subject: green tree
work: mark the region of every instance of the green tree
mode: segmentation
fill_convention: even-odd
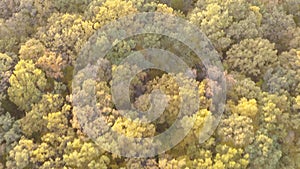
[[[8,0],[4,0],[0,2],[0,18],[2,18],[7,19],[13,15],[13,13],[17,12],[18,7],[20,3],[20,0],[14,0],[12,1]]]
[[[263,132],[259,131],[256,135],[255,138],[254,143],[247,146],[246,150],[249,154],[251,163],[249,165],[250,168],[254,168],[261,167],[268,169],[272,169],[277,167],[278,165],[279,159],[281,158],[282,154],[281,149],[280,151],[280,146],[275,138],[270,137]]]
[[[9,81],[9,77],[11,76],[12,72],[11,70],[13,66],[14,61],[13,60],[11,57],[5,54],[0,53],[0,85],[0,95],[5,96],[6,96],[6,91],[8,87]],[[2,102],[2,99],[1,100]]]
[[[35,32],[38,24],[37,23],[39,22],[36,22],[35,13],[25,8],[25,10],[21,6],[17,13],[15,13],[9,18],[4,21],[0,20],[0,48],[0,52],[5,53],[12,52],[17,55],[21,44],[27,41],[27,39],[31,39],[28,37]]]
[[[224,30],[228,28],[233,22],[233,17],[229,15],[228,9],[225,8],[216,3],[211,3],[206,6],[204,10],[197,8],[195,8],[190,16],[190,21],[201,29],[213,43],[215,48],[220,52],[221,52],[227,48],[232,42],[230,38],[226,33]],[[219,26],[214,26],[214,25],[218,25]]]
[[[66,63],[71,64],[76,58],[78,53],[83,45],[92,34],[94,32],[92,27],[92,23],[89,21],[85,21],[81,15],[75,14],[68,14],[70,13],[63,14],[59,13],[55,13],[48,19],[48,23],[45,26],[41,27],[37,33],[36,37],[41,41],[50,52],[54,52],[61,55],[61,56]]]
[[[230,169],[247,168],[247,167],[249,163],[249,154],[245,153],[243,149],[231,147],[227,145],[218,144],[216,147],[216,151],[217,153],[214,159],[214,163],[213,168],[220,169]]]
[[[93,24],[93,28],[96,30],[108,23],[123,16],[137,12],[137,10],[133,5],[131,1],[113,0],[106,0],[105,2],[99,1],[100,3],[94,3],[94,4],[90,6],[88,11],[89,13],[89,17],[90,17]]]
[[[23,137],[19,140],[18,144],[9,152],[8,162],[7,160],[6,167],[9,168],[33,168],[34,166],[30,161],[30,159],[31,153],[35,146],[32,140],[27,139],[24,137]]]
[[[172,156],[170,156],[167,154],[159,158],[159,164],[158,162],[159,168],[171,169],[174,168],[186,168],[187,164],[186,165],[186,160],[185,158],[181,158],[175,159],[177,158],[172,158]]]
[[[222,139],[222,143],[233,146],[234,147],[244,147],[252,143],[254,139],[254,130],[253,123],[252,119],[246,116],[244,116],[236,114],[233,114],[228,117],[223,118],[220,123],[220,124],[217,130],[218,136]]]
[[[227,92],[227,98],[237,103],[240,99],[245,98],[249,100],[253,99],[258,100],[260,100],[262,96],[261,95],[262,91],[260,87],[253,81],[249,78],[233,72],[233,77],[231,86],[229,85]],[[231,83],[226,83],[229,84]]]
[[[6,157],[7,157],[9,152],[17,143],[21,136],[21,133],[19,121],[16,121],[9,113],[5,113],[7,114],[0,115],[0,164],[2,163],[5,167]],[[0,107],[0,112],[2,111]]]
[[[282,44],[282,41],[286,38],[285,33],[289,28],[295,28],[296,26],[292,15],[287,15],[285,11],[276,6],[268,8],[267,8],[263,14],[262,24],[263,38],[267,39],[271,42],[276,44],[276,49],[280,50],[278,51],[282,51],[286,48],[284,48],[284,44]]]
[[[47,0],[49,1],[43,1],[42,3],[39,1],[35,1],[35,3],[37,7],[40,11],[38,12],[43,13],[46,11],[44,10],[48,10],[50,11],[54,9],[56,13],[56,11],[57,11],[61,13],[83,13],[87,7],[88,5],[92,0],[69,0],[65,1],[59,0],[55,1],[51,1]]]
[[[231,71],[232,70],[240,72],[253,80],[257,82],[261,79],[268,69],[275,67],[278,61],[277,52],[275,49],[275,44],[270,43],[267,39],[256,38],[258,39],[246,39],[242,41],[238,44],[233,45],[227,53],[227,58],[226,63]]]
[[[74,141],[67,143],[65,155],[64,153],[63,158],[66,164],[64,167],[67,168],[74,168],[79,169],[83,168],[94,169],[99,169],[97,168],[105,169],[109,168],[110,160],[109,156],[105,155],[103,150],[99,149],[99,147],[93,143],[91,142],[83,141],[79,139],[75,139]]]
[[[264,78],[265,83],[263,85],[263,89],[271,93],[282,94],[296,96],[300,94],[300,75],[299,77],[300,69],[300,52],[294,49],[292,49],[288,52],[284,52],[279,55],[279,61],[280,65],[277,67],[273,69],[268,70],[265,75]]]
[[[293,15],[294,20],[298,27],[299,25],[300,27],[300,11],[299,2],[295,0],[286,0],[283,2],[283,6],[285,10],[287,13],[288,14]]]
[[[47,121],[42,117],[47,115],[50,113],[59,111],[63,105],[64,101],[64,100],[60,95],[56,94],[44,94],[41,99],[38,103],[32,104],[32,109],[28,112],[26,112],[26,115],[20,121],[22,130],[25,135],[30,138],[31,137],[38,138],[42,135],[48,132],[47,127],[46,129]]]
[[[34,61],[35,62],[41,57],[44,55],[46,49],[45,48],[43,44],[38,40],[34,39],[29,39],[25,44],[21,46],[19,53],[19,58],[23,60],[30,60],[30,59]]]

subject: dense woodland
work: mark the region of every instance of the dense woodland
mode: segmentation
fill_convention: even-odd
[[[152,169],[241,169],[245,168],[256,169],[300,169],[300,163],[300,0],[164,0],[159,1],[153,0],[0,0],[0,168],[17,169],[103,169],[107,168]],[[78,113],[72,104],[73,98],[84,97],[84,92],[90,92],[88,86],[94,84],[96,88],[97,106],[113,130],[130,137],[150,137],[162,132],[176,119],[179,107],[179,88],[172,75],[156,70],[150,70],[138,74],[132,82],[130,96],[134,105],[141,110],[147,110],[149,106],[149,94],[156,89],[160,89],[171,98],[165,111],[159,119],[148,124],[121,116],[112,99],[110,82],[112,74],[121,59],[131,52],[151,47],[160,48],[176,53],[176,49],[168,44],[169,38],[161,35],[147,35],[120,41],[103,60],[103,64],[100,68],[99,81],[86,81],[81,92],[76,93],[72,87],[74,64],[82,48],[91,36],[104,25],[123,16],[140,12],[155,12],[155,11],[177,16],[185,19],[199,27],[206,35],[220,55],[227,82],[227,92],[225,110],[219,125],[211,137],[202,144],[198,143],[198,135],[206,119],[212,116],[210,109],[211,95],[208,78],[202,65],[194,65],[195,76],[192,82],[199,86],[200,110],[191,117],[196,119],[196,123],[184,140],[163,154],[147,158],[127,158],[105,151],[95,142],[87,136],[77,119]],[[185,56],[192,57],[193,53],[187,50]],[[136,147],[142,151],[147,151],[147,147]],[[124,73],[132,68],[124,66]],[[97,120],[90,122],[97,127]],[[186,51],[182,45],[179,51]],[[90,110],[86,109],[86,117]],[[178,75],[184,81],[185,77]],[[185,123],[189,123],[188,117]]]

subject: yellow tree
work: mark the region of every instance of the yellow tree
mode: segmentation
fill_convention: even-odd
[[[16,66],[12,76],[10,77],[9,82],[11,86],[8,89],[8,91],[9,99],[13,102],[22,110],[24,110],[29,111],[31,108],[31,104],[36,103],[40,100],[44,89],[45,89],[47,82],[45,75],[42,71],[42,70],[36,68],[32,60],[24,61],[26,60],[20,60]]]

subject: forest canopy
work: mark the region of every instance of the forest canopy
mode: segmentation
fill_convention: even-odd
[[[0,169],[166,169],[300,169],[300,0],[42,0],[0,0]],[[80,62],[90,58],[84,56],[83,49],[90,44],[90,38],[97,33],[101,35],[96,41],[100,49],[108,43],[110,36],[97,31],[118,19],[143,12],[156,12],[178,17],[193,25],[204,33],[213,47],[224,70],[221,73],[213,67],[205,67],[205,61],[197,59],[195,51],[182,42],[167,36],[152,33],[139,35],[114,41],[113,46],[105,56],[97,61],[96,73],[94,66],[88,65],[84,70],[76,72]],[[115,98],[115,94],[122,94],[128,89],[118,88],[122,91],[112,91],[113,86],[125,83],[120,77],[127,77],[132,72],[138,72],[142,67],[123,64],[124,58],[137,51],[149,49],[161,49],[182,57],[192,69],[175,74],[155,69],[146,69],[134,75],[129,83],[128,96],[134,110],[127,110],[124,102]],[[142,142],[143,138],[152,138],[167,132],[174,125],[177,131],[164,137],[173,144],[166,152],[147,157],[140,157],[139,154],[148,154],[154,145],[159,146],[161,142],[144,142],[133,147],[126,140],[120,143],[121,138],[128,137]],[[214,111],[220,108],[224,109],[218,125],[210,137],[201,144],[198,138],[215,118]],[[194,112],[180,113],[185,95],[192,104],[183,108],[198,109]],[[217,104],[213,98],[219,97],[214,91],[226,91],[226,102]],[[138,158],[127,157],[107,151],[107,147],[113,147],[115,151],[123,150]],[[151,61],[166,66],[169,60],[162,56],[155,56]],[[226,81],[226,90],[217,84],[222,75]],[[105,143],[100,139],[92,139],[99,133],[108,138]],[[123,137],[113,139],[106,134],[112,131]],[[94,103],[87,99],[89,95],[94,95],[95,107],[89,105]],[[171,142],[181,137],[180,132],[187,134],[180,142]],[[163,22],[163,26],[177,27],[171,22]],[[166,107],[161,113],[154,107]],[[130,25],[138,30],[140,24]],[[141,113],[149,110],[152,114]]]

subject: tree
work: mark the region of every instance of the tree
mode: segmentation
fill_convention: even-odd
[[[8,52],[12,52],[16,54],[17,53],[19,49],[18,45],[15,45],[20,43],[20,39],[16,36],[13,36],[17,34],[13,31],[13,28],[9,28],[6,23],[0,20],[0,39],[0,52],[3,53]]]
[[[299,95],[300,91],[300,78],[299,74],[300,62],[300,52],[294,49],[292,49],[288,52],[284,52],[279,55],[279,61],[280,65],[277,67],[273,69],[268,70],[265,75],[264,78],[265,83],[263,85],[263,89],[271,93],[290,95],[295,96]]]
[[[92,34],[94,32],[92,28],[92,24],[90,21],[86,21],[81,15],[75,14],[71,14],[65,13],[67,14],[54,13],[48,20],[48,24],[40,28],[38,32],[36,37],[41,41],[50,52],[54,52],[60,55],[66,63],[70,64],[74,62],[83,45]]]
[[[250,145],[246,148],[246,152],[248,152],[250,156],[249,155],[251,163],[250,162],[249,167],[254,167],[252,168],[261,167],[268,169],[272,169],[277,167],[280,157],[281,159],[282,153],[280,150],[280,146],[277,142],[275,138],[272,138],[267,135],[264,132],[260,131],[256,134],[255,138],[254,143]]]
[[[11,86],[8,89],[8,91],[9,99],[13,102],[22,110],[29,111],[31,108],[31,104],[36,103],[40,100],[44,89],[45,89],[47,82],[45,75],[40,69],[37,69],[31,60],[27,61],[23,60],[20,60],[16,66],[12,76],[10,77],[9,82]]]
[[[0,85],[0,94],[4,95],[5,94],[8,87],[8,85],[9,77],[10,77],[12,73],[11,69],[13,66],[13,59],[9,56],[5,54],[0,53],[0,78],[1,76]]]
[[[200,8],[195,8],[190,16],[189,20],[194,24],[198,26],[207,36],[212,42],[215,48],[220,52],[221,52],[227,48],[232,42],[230,38],[225,32],[224,30],[228,28],[233,22],[233,17],[229,15],[228,9],[225,8],[216,3],[210,3],[212,4],[208,4],[204,10],[198,9]],[[218,25],[217,27],[213,25]]]
[[[246,98],[242,98],[239,100],[239,104],[236,106],[232,107],[231,112],[232,110],[232,113],[241,115],[249,117],[253,119],[254,119],[257,113],[258,113],[258,109],[257,102],[255,99],[247,100]]]
[[[161,3],[166,4],[175,10],[178,10],[183,12],[186,13],[191,9],[193,1],[191,0],[186,1],[180,0],[160,0]]]
[[[218,135],[222,140],[221,142],[234,147],[244,147],[252,143],[254,139],[254,130],[253,123],[252,119],[246,116],[239,115],[235,113],[227,117],[223,118],[220,123],[219,127],[217,130]]]
[[[45,13],[45,10],[53,13],[55,12],[66,13],[83,13],[87,7],[88,5],[92,0],[77,0],[59,1],[52,1],[46,0],[48,1],[43,1],[42,3],[39,1],[35,1],[35,5],[40,13],[42,14]]]
[[[299,10],[300,12],[299,2],[298,2],[294,0],[286,0],[283,2],[283,6],[285,10],[288,13],[286,14],[293,15],[294,20],[298,27],[300,24],[300,14]]]
[[[291,69],[287,69],[280,67],[276,67],[278,68],[268,70],[265,75],[264,80],[265,82],[263,86],[265,91],[267,91],[274,94],[279,94],[290,95],[294,96],[299,95],[300,88],[299,83],[300,79],[299,75],[299,71],[295,71]]]
[[[292,15],[287,15],[285,11],[276,6],[268,8],[267,8],[263,14],[262,23],[263,38],[267,39],[271,42],[276,44],[276,49],[280,50],[278,51],[282,51],[285,49],[283,45],[282,46],[281,41],[287,37],[283,36],[285,35],[285,31],[289,29],[290,28],[295,28],[296,26]]]
[[[8,53],[11,52],[15,54],[17,54],[22,43],[26,42],[26,41],[30,35],[34,33],[37,27],[37,21],[36,23],[35,13],[27,9],[22,8],[15,13],[9,18],[4,21],[0,21],[0,28],[1,32],[0,37],[0,52],[4,53]]]
[[[33,60],[34,63],[41,57],[44,55],[46,49],[45,48],[43,44],[38,40],[34,39],[29,39],[25,44],[21,46],[19,53],[19,58],[23,60]]]
[[[18,144],[9,152],[8,162],[7,160],[6,167],[9,168],[23,168],[28,167],[33,168],[34,166],[31,162],[30,164],[30,159],[31,153],[35,146],[32,140],[27,139],[24,137],[23,137],[19,140]]]
[[[61,55],[58,54],[53,52],[46,52],[44,55],[37,60],[36,65],[37,67],[42,69],[46,74],[47,77],[55,79],[61,79],[64,77],[63,70],[66,66],[66,63],[61,56]]]
[[[15,0],[11,1],[7,0],[4,0],[0,2],[0,18],[2,18],[7,19],[13,15],[13,13],[17,12],[18,7],[20,3],[20,0]]]
[[[76,168],[80,169],[81,168],[96,169],[101,168],[105,169],[109,168],[110,160],[110,158],[106,155],[105,155],[103,150],[99,149],[99,147],[93,143],[91,142],[84,141],[79,139],[75,139],[74,141],[70,142],[67,143],[65,155],[64,153],[63,158],[66,164],[65,167],[72,168]]]
[[[50,113],[42,117],[45,121],[45,126],[37,126],[44,128],[40,130],[48,131],[36,138],[30,139],[22,137],[18,144],[10,151],[7,163],[7,168],[40,168],[44,169],[49,168],[62,168],[65,166],[65,162],[63,160],[63,153],[67,152],[66,147],[67,143],[72,141],[76,136],[73,129],[69,127],[69,123],[68,118],[70,114],[71,109],[70,105],[65,104],[65,105],[59,107],[59,111]],[[50,108],[49,111],[57,109],[58,108]]]
[[[248,6],[249,9],[242,11],[242,16],[245,12],[247,16],[244,18],[240,20],[235,21],[228,29],[227,33],[235,43],[238,43],[244,39],[252,39],[256,38],[261,37],[261,28],[260,28],[262,20],[262,15],[259,7],[255,6],[246,5],[244,6]],[[240,16],[240,14],[236,14],[236,16]]]
[[[158,164],[155,158],[145,158],[141,159],[130,159],[126,160],[126,166],[127,168],[138,169],[159,169],[158,166]]]
[[[242,41],[238,44],[233,45],[227,53],[227,58],[226,63],[229,67],[229,70],[233,71],[232,70],[240,72],[253,80],[257,82],[261,79],[268,69],[272,68],[276,65],[278,61],[277,52],[275,49],[275,44],[270,43],[267,39],[256,38],[258,39],[246,39]]]
[[[5,167],[6,158],[9,152],[17,143],[21,136],[21,133],[19,121],[17,121],[7,112],[6,114],[0,115],[0,164],[2,163]],[[0,110],[1,112],[1,107]]]
[[[230,169],[247,168],[249,163],[249,154],[245,153],[243,149],[231,147],[225,144],[224,145],[220,144],[216,146],[216,151],[217,153],[214,159],[214,163],[213,168],[220,169],[226,168]]]
[[[251,4],[245,0],[241,0],[231,1],[233,0],[221,1],[198,0],[193,9],[188,16],[190,21],[198,26],[207,36],[211,41],[216,49],[222,54],[227,51],[229,47],[233,44],[239,43],[242,40],[248,38],[258,38],[261,34],[260,26],[261,26],[262,15],[260,11],[260,7]]]
[[[253,81],[249,78],[233,72],[233,82],[232,86],[229,86],[227,92],[227,98],[237,103],[240,99],[245,98],[249,100],[251,99],[260,100],[262,91],[260,87]],[[229,84],[231,83],[226,83]]]
[[[174,168],[186,168],[186,159],[182,158],[183,159],[177,159],[170,157],[172,156],[165,155],[167,156],[160,157],[159,162],[159,168],[171,169]]]
[[[209,169],[278,168],[289,169],[300,168],[300,113],[300,33],[299,4],[298,0],[128,0],[1,0],[0,5],[0,168],[18,169],[83,168],[96,169],[100,168],[123,169],[194,168]],[[123,39],[118,39],[111,43],[110,36],[103,34],[97,38],[88,39],[97,31],[117,19],[140,12],[153,12],[162,13],[189,20],[205,33],[221,57],[220,59],[226,71],[221,73],[214,67],[205,67],[195,52],[182,42],[166,36],[149,33]],[[168,73],[162,70],[150,69],[141,71],[140,67],[127,64],[120,65],[121,61],[133,52],[151,48],[166,50],[181,58],[192,69],[178,74]],[[218,117],[215,109],[225,108],[220,120],[220,124],[208,139],[200,144],[201,137]],[[226,105],[220,105],[213,96],[220,98],[218,92],[225,86],[219,86],[220,75],[225,75],[227,88]],[[86,45],[95,45],[101,53],[110,43],[114,45],[104,58],[98,59],[95,51],[91,56],[91,50],[81,50]],[[137,156],[153,154],[160,145],[164,145],[171,149],[154,157],[144,158],[127,158],[119,155]],[[165,57],[151,57],[143,52],[143,58],[162,67],[171,62]],[[171,26],[174,31],[181,29],[171,21],[159,16],[155,18],[161,23],[159,29]],[[142,27],[143,23],[135,22],[130,31],[134,32]],[[152,138],[169,130],[173,130],[162,139],[156,140]],[[129,78],[129,94],[124,88],[124,78]],[[202,47],[212,50],[210,43],[206,43]],[[176,138],[182,138],[182,133],[187,134],[178,144]],[[130,98],[127,104],[124,99],[125,93]],[[110,29],[109,35],[115,35],[115,29]],[[184,30],[190,31],[189,27],[183,27]],[[173,147],[164,144],[171,143]]]
[[[89,8],[89,16],[91,19],[92,24],[93,22],[93,28],[96,30],[108,23],[123,16],[137,12],[137,10],[133,5],[131,1],[113,0],[106,0],[105,2],[97,4],[97,3],[92,4]]]
[[[41,99],[38,103],[32,104],[32,109],[26,113],[25,117],[23,117],[20,121],[22,130],[25,136],[32,138],[32,137],[37,138],[44,134],[48,132],[46,127],[47,123],[47,121],[42,117],[47,115],[50,113],[59,111],[63,105],[64,101],[64,100],[60,95],[56,94],[45,94],[41,96]]]

